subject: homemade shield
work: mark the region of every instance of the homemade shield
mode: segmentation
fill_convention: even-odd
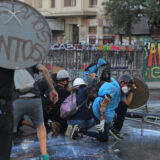
[[[147,103],[147,101],[149,97],[149,92],[148,87],[144,81],[138,78],[135,78],[134,76],[134,83],[135,83],[137,88],[135,89],[133,99],[131,103],[128,107],[130,109],[134,109],[142,106]]]
[[[17,1],[1,0],[0,3],[0,67],[11,69],[26,68],[34,65],[41,61],[41,60],[45,58],[48,53],[50,47],[51,39],[51,32],[48,24],[44,17],[35,9],[32,7],[24,3]]]

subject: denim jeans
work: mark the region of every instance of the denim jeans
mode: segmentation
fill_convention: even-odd
[[[93,127],[96,123],[95,119],[93,118],[92,118],[88,120],[67,120],[67,124],[70,125],[76,125],[76,124],[82,129],[87,129]]]

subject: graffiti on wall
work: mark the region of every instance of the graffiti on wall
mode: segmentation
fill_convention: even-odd
[[[145,42],[144,51],[144,73],[145,73],[144,77],[146,81],[159,81],[160,79],[160,42]]]

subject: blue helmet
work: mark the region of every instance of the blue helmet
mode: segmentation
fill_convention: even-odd
[[[128,74],[124,74],[120,75],[120,77],[118,79],[118,81],[123,82],[129,83],[133,83],[134,80],[132,76]]]

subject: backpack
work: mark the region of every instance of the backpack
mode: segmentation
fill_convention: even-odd
[[[92,87],[91,85],[87,92],[89,102],[93,102],[96,98],[97,96],[98,98],[98,93],[99,89],[105,82],[106,81],[101,81],[97,83],[92,85]]]
[[[17,91],[24,93],[22,92],[27,92],[33,88],[34,88],[34,85],[35,81],[31,74],[25,69],[17,69],[19,70],[15,70],[14,75],[14,81],[15,89],[19,90]]]
[[[78,106],[77,105],[76,93],[73,93],[67,97],[63,102],[60,107],[60,117],[63,119],[67,119],[71,117],[77,112],[79,108],[87,102],[87,99],[85,100]]]
[[[98,93],[99,89],[105,82],[106,81],[101,81],[96,84],[93,84],[92,87],[91,85],[87,92],[89,104],[88,107],[88,109],[91,115],[94,116],[92,109],[92,107],[94,100],[98,97]]]

